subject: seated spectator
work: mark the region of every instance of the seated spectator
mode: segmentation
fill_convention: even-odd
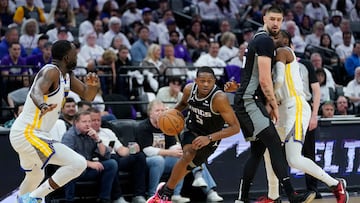
[[[130,50],[132,63],[136,65],[141,63],[144,59],[146,56],[146,54],[151,43],[149,39],[149,31],[148,27],[144,26],[141,26],[139,29],[137,34],[138,34],[139,39],[136,41],[135,41]]]
[[[330,36],[336,33],[336,32],[340,31],[340,26],[343,16],[343,15],[340,11],[336,10],[333,10],[331,13],[331,19],[329,23],[325,26],[325,33],[329,34],[329,36]]]
[[[66,22],[65,19],[55,16],[55,27],[47,31],[46,33],[49,37],[48,41],[52,42],[53,43],[58,40],[59,40],[59,32],[67,32],[61,34],[60,37],[65,38],[65,36],[68,41],[74,41],[74,38],[72,34],[68,29],[66,26]],[[66,34],[68,35],[65,35]]]
[[[161,20],[162,16],[163,16],[165,11],[169,9],[169,5],[168,0],[159,0],[159,5],[158,9],[152,11],[152,16],[153,16],[152,18],[154,22],[159,23]]]
[[[187,69],[185,68],[180,68],[181,67],[185,67],[186,65],[184,60],[175,56],[174,46],[172,44],[168,44],[168,45],[163,46],[164,52],[164,58],[161,60],[163,64],[167,67],[166,72],[164,72],[164,75],[172,75],[172,76],[176,75],[180,75],[184,77],[185,77]],[[179,68],[175,68],[178,67],[180,67]]]
[[[170,43],[170,32],[174,31],[178,31],[179,36],[179,40],[182,41],[184,38],[183,33],[178,30],[176,20],[174,19],[168,19],[166,22],[166,28],[167,28],[165,32],[160,32],[159,35],[159,43],[160,45],[164,45]]]
[[[32,18],[36,20],[36,21],[40,23],[40,25],[45,25],[46,23],[46,18],[42,9],[35,6],[34,4],[34,0],[26,0],[26,4],[22,6],[19,6],[16,10],[13,19],[14,22],[20,25],[21,24],[22,24],[24,20]]]
[[[332,75],[330,71],[323,65],[322,58],[320,54],[316,52],[315,52],[311,54],[310,59],[311,62],[316,72],[317,69],[324,69],[324,70],[326,74],[326,85],[330,87],[334,87],[332,88],[335,89],[335,85],[336,85]]]
[[[321,117],[324,118],[333,118],[335,110],[335,106],[333,102],[334,101],[325,101],[321,106],[321,114],[322,112]]]
[[[121,21],[119,17],[114,16],[110,18],[108,26],[108,31],[104,34],[103,38],[104,38],[103,46],[102,47],[106,49],[109,48],[112,40],[115,35],[119,35],[122,39],[123,44],[128,47],[129,50],[131,47],[131,45],[128,39],[121,31]]]
[[[149,38],[151,41],[152,42],[158,42],[158,38],[160,33],[159,32],[157,24],[153,20],[152,10],[149,8],[147,7],[142,10],[142,24],[147,27],[149,28]]]
[[[190,57],[189,53],[186,47],[187,46],[184,46],[180,40],[180,36],[178,31],[174,30],[176,31],[170,31],[169,34],[169,40],[170,44],[172,44],[174,48],[174,55],[176,58],[180,58],[184,60],[187,63],[191,63],[192,61]],[[164,55],[163,46],[162,49],[162,56],[164,56]]]
[[[68,0],[68,3],[74,14],[77,14],[79,11],[79,1],[72,1]],[[58,4],[58,1],[60,0],[52,0],[51,3],[51,8],[55,8]]]
[[[340,61],[341,64],[345,64],[345,60],[351,56],[353,49],[353,44],[352,46],[351,41],[352,33],[350,32],[343,32],[343,43],[339,44],[336,48],[336,53],[338,54]]]
[[[76,112],[77,114],[76,106],[76,102],[72,97],[68,96],[65,100],[64,104],[61,109],[61,113],[59,117],[59,119],[63,120],[65,122],[66,130],[70,130],[69,129],[73,124],[75,116]]]
[[[36,48],[38,39],[40,35],[39,34],[39,26],[36,20],[32,18],[25,20],[21,28],[21,35],[19,41],[24,47],[25,48],[30,50]]]
[[[166,107],[171,108],[172,108],[181,100],[183,93],[181,92],[182,86],[182,79],[179,77],[169,77],[168,82],[169,83],[168,86],[161,87],[156,95],[156,99],[157,99],[164,103]]]
[[[285,25],[286,29],[286,31],[290,34],[292,43],[293,43],[294,49],[294,51],[300,53],[304,53],[304,52],[306,45],[304,40],[302,36],[296,34],[296,27],[298,30],[297,26],[294,21],[287,21]]]
[[[219,15],[220,15],[219,18],[222,19],[233,19],[233,20],[237,19],[238,21],[239,17],[240,19],[239,12],[238,8],[233,1],[229,0],[218,0],[216,3],[217,7],[218,5]]]
[[[244,68],[245,63],[244,65],[245,60],[244,62],[245,52],[247,48],[248,44],[248,43],[245,42],[243,43],[239,46],[239,51],[237,55],[237,57],[232,58],[228,64],[229,65],[235,65],[239,67],[240,68]]]
[[[200,1],[198,4],[199,13],[202,19],[205,20],[215,21],[219,19],[220,19],[219,13],[220,13],[218,6],[215,3],[215,1],[209,0],[203,0],[205,1]]]
[[[180,145],[176,142],[175,137],[165,136],[161,131],[158,126],[158,118],[161,113],[165,110],[165,106],[160,100],[154,100],[148,104],[148,117],[139,123],[137,130],[137,141],[140,146],[141,150],[145,153],[146,157],[146,162],[149,169],[149,175],[148,196],[152,196],[155,194],[156,188],[160,181],[160,179],[163,173],[170,173],[177,160],[181,157],[183,152]],[[182,197],[180,194],[183,184],[183,180],[177,184],[175,189],[174,194],[170,199],[174,202],[190,202],[189,198]]]
[[[46,42],[48,43],[45,43],[41,50],[41,53],[37,55],[32,55],[26,58],[26,64],[29,65],[33,66],[33,68],[32,69],[34,74],[38,72],[44,65],[49,64],[51,63],[52,57],[51,49],[52,47],[52,43],[50,42]]]
[[[12,109],[13,113],[13,117],[12,119],[5,122],[3,126],[5,128],[6,128],[10,129],[15,121],[15,120],[23,110],[24,104],[17,104],[16,106],[15,104],[13,111]]]
[[[96,34],[93,30],[85,35],[85,43],[80,49],[79,55],[88,63],[93,62],[95,65],[96,67],[100,62],[101,59],[102,61],[102,56],[105,50],[100,46],[96,44]],[[88,70],[91,71],[93,70]]]
[[[302,17],[302,21],[299,28],[300,29],[300,33],[304,36],[306,36],[312,33],[313,24],[311,19],[310,16],[306,15],[305,15]]]
[[[320,21],[326,23],[328,22],[329,16],[328,11],[325,5],[319,1],[317,0],[311,0],[311,1],[307,3],[304,10],[306,15],[310,16],[310,18],[314,21]]]
[[[201,34],[198,41],[198,47],[191,50],[191,57],[192,61],[196,61],[200,56],[205,54],[208,53],[209,47],[210,42],[208,38],[205,34]]]
[[[127,98],[130,98],[130,84],[129,80],[131,80],[131,78],[128,79],[125,75],[129,72],[127,71],[129,70],[122,68],[126,66],[131,66],[132,64],[128,56],[129,55],[129,51],[127,47],[125,45],[121,45],[118,50],[117,59],[115,62],[116,72],[116,83],[114,89],[115,92],[123,95]]]
[[[360,66],[358,66],[355,70],[355,72],[354,79],[349,82],[344,90],[344,95],[349,98],[351,102],[353,102],[357,111],[359,110],[360,106]],[[355,113],[360,113],[358,112],[357,112]]]
[[[116,1],[112,0],[108,1],[107,1],[103,4],[102,9],[98,9],[101,10],[100,15],[100,19],[103,23],[107,25],[111,16],[117,15],[116,14],[117,11],[118,13],[118,6]]]
[[[140,66],[143,67],[148,67],[152,69],[147,69],[143,71],[142,75],[146,76],[146,80],[144,84],[144,91],[147,92],[157,92],[159,86],[159,82],[158,81],[154,79],[154,74],[163,74],[164,71],[166,67],[165,66],[161,61],[160,59],[161,55],[161,49],[159,45],[157,44],[152,44],[148,49],[147,54],[145,58],[141,63]]]
[[[127,10],[123,13],[122,18],[123,19],[121,19],[124,25],[124,26],[128,26],[134,22],[137,21],[141,21],[142,17],[142,12],[141,10],[137,8],[137,2],[134,0],[127,0],[126,3]]]
[[[339,96],[336,101],[336,108],[335,115],[348,115],[348,111],[349,107],[347,98],[344,96]]]
[[[13,18],[14,12],[12,11],[11,10],[9,6],[9,0],[2,0],[0,4],[0,17],[2,25],[2,26],[6,27],[11,24],[13,23]]]
[[[320,40],[321,36],[324,32],[324,23],[319,21],[318,21],[313,25],[313,29],[311,34],[305,36],[305,43],[317,46],[321,45],[320,44]]]
[[[347,19],[343,19],[341,22],[340,27],[340,31],[338,31],[331,35],[332,41],[333,46],[336,47],[343,42],[343,32],[351,32],[350,21]],[[355,39],[353,35],[351,38],[351,44],[353,44],[355,43]]]
[[[41,50],[48,41],[49,40],[49,36],[45,34],[43,34],[39,36],[37,43],[37,47],[36,47],[32,50],[31,55],[35,55],[42,54],[42,51]]]
[[[350,21],[353,22],[359,22],[360,20],[360,0],[355,0],[354,2],[354,6],[351,10],[349,14],[350,18]]]
[[[19,41],[19,35],[18,31],[17,26],[11,26],[11,27],[7,29],[4,39],[1,40],[0,45],[0,59],[9,54],[9,47],[11,43],[18,43]],[[26,57],[27,55],[25,48],[20,44],[21,48],[21,57]]]
[[[29,73],[29,68],[25,67],[20,67],[26,65],[26,59],[20,56],[21,52],[21,46],[19,42],[14,42],[9,45],[9,54],[5,56],[1,59],[0,65],[4,66],[8,66],[6,67],[2,67],[1,70],[1,75],[28,75]]]
[[[322,103],[330,100],[335,98],[330,98],[331,94],[330,91],[334,92],[334,87],[331,87],[333,86],[327,84],[326,75],[324,68],[319,68],[321,69],[316,69],[315,71],[318,82],[319,80],[320,88],[320,92],[321,94],[320,99],[320,103]]]
[[[323,33],[320,38],[320,42],[319,46],[324,49],[319,49],[318,51],[321,55],[323,62],[324,65],[333,66],[337,65],[339,61],[338,62],[338,57],[336,53],[334,48],[333,48],[330,35],[326,33]]]
[[[87,167],[83,173],[78,177],[72,180],[64,186],[66,202],[67,201],[73,202],[75,193],[75,185],[77,181],[84,180],[99,180],[99,186],[100,190],[98,196],[100,202],[110,202],[112,197],[116,203],[124,203],[126,202],[121,195],[121,193],[116,194],[112,193],[112,189],[120,188],[118,176],[118,166],[116,161],[110,158],[110,148],[104,145],[104,144],[100,138],[98,132],[91,127],[91,119],[90,112],[84,111],[75,115],[74,120],[74,126],[67,131],[62,138],[62,143],[66,145],[84,157],[87,161]]]
[[[220,48],[218,53],[218,57],[226,63],[228,63],[231,59],[235,58],[238,54],[238,50],[239,50],[236,46],[235,48],[236,40],[236,36],[231,32],[224,32],[221,38],[221,42],[222,46]]]
[[[57,33],[57,39],[55,40],[63,40],[72,41],[73,39],[72,35],[70,35],[71,33],[68,29],[67,27],[62,26],[58,28]]]
[[[110,147],[111,154],[111,158],[117,161],[119,171],[125,171],[130,173],[133,189],[134,196],[132,199],[132,203],[146,203],[145,196],[146,186],[145,182],[146,166],[145,155],[141,152],[138,144],[134,143],[131,150],[127,144],[126,145],[122,144],[115,134],[111,129],[101,127],[102,123],[101,112],[93,108],[89,109],[91,113],[91,127],[98,133],[99,139],[101,139],[104,145]],[[117,188],[118,191],[121,195],[121,188]],[[122,197],[120,202],[126,202]],[[110,145],[112,141],[114,145]]]
[[[190,31],[187,32],[185,36],[186,37],[185,40],[188,50],[196,49],[199,47],[198,43],[200,39],[201,36],[203,35],[207,37],[207,36],[202,30],[202,25],[200,21],[194,20],[191,25]],[[180,42],[183,38],[179,37]],[[195,61],[193,60],[192,60],[193,62]],[[181,34],[180,32],[179,34]]]
[[[359,61],[360,53],[360,42],[356,42],[353,44],[353,48],[352,55],[346,59],[345,63],[345,67],[347,74],[348,77],[353,78],[355,74],[355,71],[356,67],[360,66],[360,59]]]
[[[114,36],[114,37],[109,48],[106,50],[110,50],[114,52],[114,54],[116,54],[117,56],[119,49],[119,48],[122,44],[122,40],[120,36]]]
[[[220,32],[215,34],[214,38],[215,40],[216,41],[220,43],[221,42],[221,38],[222,34],[226,32],[230,32],[231,30],[231,28],[230,23],[228,19],[222,19],[219,24],[219,28]]]
[[[71,27],[75,27],[76,25],[76,19],[72,8],[70,4],[69,0],[57,0],[56,6],[52,7],[48,16],[48,23],[54,23],[54,16],[57,15],[62,16],[60,17],[66,20],[66,26]]]

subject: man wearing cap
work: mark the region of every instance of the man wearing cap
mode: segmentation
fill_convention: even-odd
[[[65,27],[66,23],[63,18],[56,18],[55,16],[55,26],[54,28],[47,31],[46,33],[49,37],[48,41],[52,42],[53,43],[58,40],[58,34],[59,30],[64,31],[66,31],[68,36],[67,40],[72,41],[74,41],[74,39],[73,35],[69,32],[67,28]]]
[[[146,7],[142,10],[142,21],[141,21],[147,28],[148,26],[149,32],[149,39],[153,42],[157,42],[159,35],[159,31],[156,23],[154,21],[153,23],[152,14],[152,10],[150,8]]]
[[[325,26],[325,33],[327,33],[331,36],[332,35],[338,31],[341,31],[340,26],[342,19],[343,15],[341,11],[335,10],[336,11],[332,11],[331,15],[331,19],[330,23]]]
[[[141,21],[142,17],[142,12],[141,10],[137,8],[136,0],[128,0],[126,1],[127,7],[128,9],[123,13],[122,17],[122,21],[125,26],[129,26],[130,25],[134,22],[137,21]]]
[[[109,21],[108,28],[109,29],[104,35],[104,41],[103,48],[106,49],[110,47],[112,40],[116,35],[120,36],[124,45],[129,49],[131,48],[131,45],[128,39],[124,34],[120,32],[121,30],[121,21],[119,17],[114,16],[112,17],[111,17]]]
[[[71,39],[68,33],[70,32],[68,31],[67,27],[63,26],[60,27],[56,30],[58,30],[57,35],[57,40],[64,40],[73,41],[73,39]]]
[[[176,22],[174,18],[170,18],[165,22],[167,29],[167,31],[165,32],[161,32],[159,36],[159,44],[162,45],[168,44],[170,39],[169,33],[173,31],[178,31],[179,35],[179,39],[181,42],[184,38],[183,34],[180,32],[179,31],[177,27]]]
[[[343,43],[343,32],[351,32],[350,22],[349,20],[344,18],[341,22],[340,25],[340,30],[336,32],[332,35],[329,36],[331,36],[332,44],[335,47]],[[354,44],[355,42],[354,36],[352,34],[351,39],[351,44]]]

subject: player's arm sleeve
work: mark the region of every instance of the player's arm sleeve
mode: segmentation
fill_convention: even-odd
[[[283,84],[285,80],[285,64],[283,62],[277,61],[275,65],[274,76],[274,89],[276,90],[280,88]]]

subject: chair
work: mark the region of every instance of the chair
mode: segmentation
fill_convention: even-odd
[[[136,113],[134,113],[134,107],[131,105],[129,100],[124,96],[120,94],[108,94],[103,97],[104,101],[105,101],[106,110],[110,112],[110,111],[119,119],[135,119],[136,117]],[[115,101],[120,103],[118,104],[114,103],[108,104],[106,102],[116,102]],[[128,102],[130,103],[125,103]]]

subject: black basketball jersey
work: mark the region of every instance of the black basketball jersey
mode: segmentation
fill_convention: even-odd
[[[261,71],[261,67],[259,67],[257,61],[258,61],[257,56],[267,56],[273,59],[275,51],[275,46],[273,41],[267,32],[262,30],[255,34],[253,38],[250,42],[245,53],[245,66],[242,73],[241,80],[241,85],[236,94],[241,98],[245,99],[254,98],[255,95],[261,99],[265,99],[259,84],[259,72]]]
[[[191,91],[188,101],[189,108],[188,115],[186,122],[187,129],[200,135],[207,135],[215,132],[221,130],[224,126],[225,121],[220,114],[213,111],[212,106],[212,101],[215,95],[222,90],[215,85],[207,97],[203,98],[197,98],[198,85],[194,84]]]

